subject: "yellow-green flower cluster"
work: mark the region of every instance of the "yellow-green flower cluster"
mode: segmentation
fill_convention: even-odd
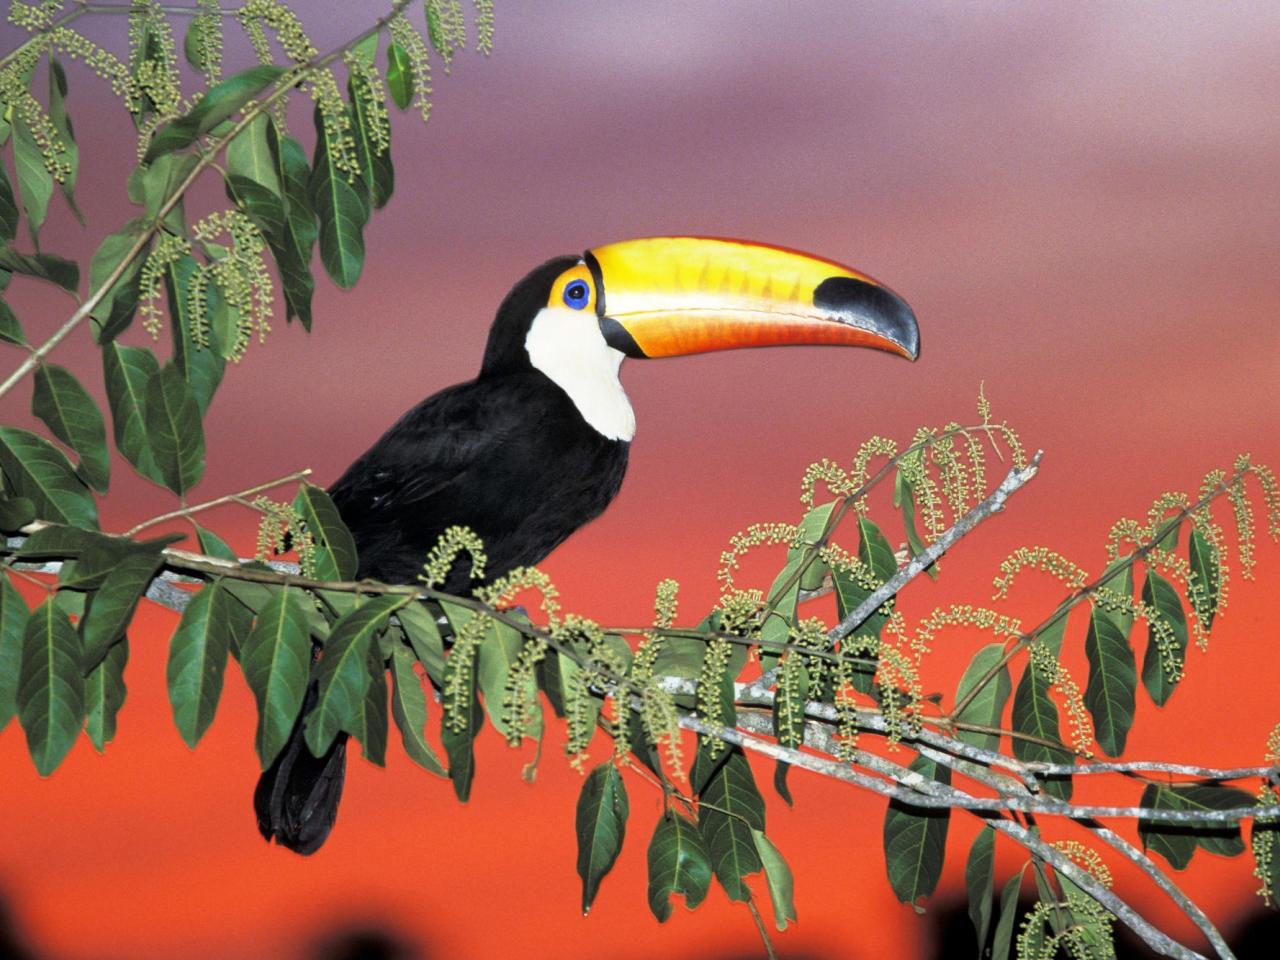
[[[739,561],[748,551],[761,546],[771,546],[781,544],[795,546],[801,532],[795,524],[775,523],[755,523],[730,538],[730,549],[721,553],[718,577],[722,586],[722,594],[727,594],[734,589],[733,571],[739,569]]]
[[[413,89],[415,102],[424,122],[428,121],[432,107],[432,93],[431,70],[427,45],[419,32],[402,13],[396,15],[389,20],[389,30],[392,41],[404,49],[409,59],[414,81]]]
[[[1073,748],[1078,755],[1091,758],[1092,727],[1077,684],[1048,645],[1039,640],[1034,640],[1029,647],[1029,666],[1062,695],[1067,710]]]
[[[73,59],[83,63],[99,77],[109,82],[114,95],[128,98],[133,96],[131,79],[127,65],[117,57],[69,27],[59,27],[49,34],[50,45]]]
[[[701,666],[697,683],[697,701],[698,711],[707,722],[717,727],[725,727],[729,718],[724,716],[721,691],[727,676],[728,666],[732,651],[730,642],[722,638],[715,638],[708,642]],[[712,759],[718,757],[726,745],[722,739],[704,733],[700,740]]]
[[[833,497],[844,497],[851,493],[855,488],[845,470],[830,459],[825,458],[807,466],[801,482],[801,502],[808,507],[813,507],[816,484],[822,482]]]
[[[919,664],[923,655],[929,651],[929,645],[941,630],[950,627],[969,627],[990,631],[998,638],[1015,639],[1021,636],[1021,626],[1020,621],[987,608],[977,607],[970,604],[955,604],[945,608],[936,608],[918,625],[911,642],[915,663]]]
[[[1085,570],[1061,554],[1044,546],[1027,547],[1023,546],[1015,549],[1000,565],[998,574],[993,582],[995,599],[1006,598],[1015,578],[1022,570],[1030,568],[1049,574],[1070,589],[1079,589],[1087,583],[1087,574]]]
[[[197,343],[208,346],[209,321],[207,284],[213,282],[224,300],[236,312],[237,322],[234,343],[223,345],[231,359],[239,361],[256,331],[260,343],[266,339],[273,310],[273,290],[271,276],[265,260],[265,242],[258,228],[243,214],[235,209],[208,214],[193,226],[192,233],[195,240],[205,243],[207,250],[215,251],[215,259],[200,266],[189,283],[188,304],[193,318],[192,331]],[[209,245],[218,237],[230,238],[231,248],[225,252]]]
[[[18,0],[11,0],[9,9],[8,18],[10,22],[19,27],[33,32],[46,28],[53,20],[55,15],[63,9],[63,3],[59,0],[46,0],[38,4],[31,4],[23,3]]]
[[[306,33],[297,15],[279,0],[249,0],[237,11],[236,16],[249,36],[261,63],[272,63],[272,57],[263,28],[270,28],[287,57],[299,64],[317,56],[319,52]]]
[[[140,275],[139,296],[139,313],[143,327],[154,340],[158,339],[163,323],[163,316],[160,306],[160,293],[161,281],[168,266],[190,252],[190,245],[185,237],[161,232],[144,262]]]
[[[454,54],[466,46],[466,28],[460,0],[424,0],[424,5],[429,34],[433,45],[444,62],[446,73],[449,72]]]
[[[1244,477],[1242,476],[1228,486],[1228,498],[1231,504],[1237,530],[1238,553],[1241,575],[1246,580],[1253,579],[1253,570],[1256,562],[1253,557],[1254,543],[1254,521],[1251,503],[1245,491]],[[1235,470],[1240,471],[1248,467],[1248,460],[1247,456],[1236,461]]]
[[[468,526],[454,525],[446,529],[428,555],[419,578],[428,588],[435,588],[444,582],[460,553],[465,550],[471,559],[470,578],[483,579],[487,558],[482,540]]]
[[[1113,878],[1110,870],[1097,851],[1076,840],[1058,840],[1050,844],[1063,853],[1070,859],[1087,871],[1106,888],[1112,888]]]
[[[871,437],[861,445],[855,455],[849,479],[851,489],[856,489],[866,484],[868,477],[868,466],[872,458],[876,456],[891,458],[897,456],[898,446],[895,440],[877,435]],[[865,494],[855,504],[857,511],[864,514],[868,512]]]
[[[473,0],[476,13],[475,22],[477,52],[487,56],[492,52],[495,18],[493,0]]]
[[[48,114],[40,103],[23,87],[18,72],[11,66],[0,74],[0,108],[5,104],[11,105],[14,120],[25,127],[39,151],[46,170],[59,183],[65,182],[71,173],[71,166],[66,157],[66,145],[60,137]]]
[[[296,552],[303,575],[309,577],[316,576],[315,558],[316,548],[314,537],[306,528],[301,516],[291,504],[273,501],[265,496],[259,496],[252,501],[252,507],[262,514],[257,536],[256,559],[264,561],[284,551],[286,543]]]
[[[386,92],[382,77],[375,63],[353,51],[348,51],[343,57],[352,78],[353,96],[358,97],[363,107],[363,114],[366,121],[365,131],[370,139],[370,146],[375,157],[383,154],[390,148],[390,123],[386,105]]]
[[[444,714],[443,723],[459,734],[466,729],[474,695],[474,675],[477,653],[489,627],[489,618],[481,614],[474,614],[465,621],[457,632],[447,659],[442,694]]]
[[[547,575],[535,567],[516,567],[486,587],[479,588],[474,592],[478,599],[490,606],[496,608],[509,605],[516,595],[525,590],[534,590],[539,593],[543,610],[550,628],[554,631],[557,625],[559,612],[558,591]],[[469,529],[455,527],[450,530],[461,530],[470,535]],[[483,575],[483,565],[479,575],[473,571],[473,577]],[[450,535],[446,530],[445,538]],[[476,555],[473,551],[473,561]]]

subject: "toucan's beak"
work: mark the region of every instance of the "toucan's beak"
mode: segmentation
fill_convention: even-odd
[[[614,243],[589,250],[584,258],[596,276],[597,306],[606,340],[616,349],[635,357],[664,357],[735,348],[789,344],[826,344],[874,347],[915,360],[920,349],[915,313],[895,293],[870,277],[840,264],[788,249],[740,241],[691,237],[660,237]]]

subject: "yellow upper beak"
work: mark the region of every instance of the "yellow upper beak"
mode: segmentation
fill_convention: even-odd
[[[743,347],[789,344],[826,344],[874,347],[915,360],[919,350],[918,328],[911,308],[889,289],[868,276],[843,265],[797,251],[741,241],[693,237],[658,237],[614,243],[589,250],[585,258],[596,278],[598,305],[605,336],[612,346],[632,356],[661,357]]]

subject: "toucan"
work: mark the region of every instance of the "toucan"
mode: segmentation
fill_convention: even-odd
[[[484,541],[487,581],[542,559],[572,533],[600,514],[620,490],[635,429],[634,412],[618,377],[623,359],[677,356],[724,349],[791,344],[848,345],[880,349],[914,360],[920,351],[916,317],[902,298],[870,276],[830,260],[775,246],[725,239],[679,236],[620,241],[547,261],[524,277],[503,300],[491,327],[479,373],[474,379],[442,390],[410,409],[332,485],[328,492],[357,544],[358,576],[393,583],[416,583],[429,550],[452,524],[468,526]],[[302,735],[313,690],[283,751],[259,780],[253,800],[262,836],[304,855],[319,849],[334,825],[344,777],[346,733],[321,757],[312,756]],[[468,564],[458,563],[442,586],[457,594],[474,588]]]

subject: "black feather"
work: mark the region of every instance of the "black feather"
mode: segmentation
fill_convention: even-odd
[[[607,439],[587,423],[564,391],[531,364],[524,343],[531,321],[547,300],[553,280],[578,258],[551,260],[522,280],[504,301],[491,330],[480,375],[474,380],[448,388],[412,408],[342,475],[328,491],[355,540],[359,558],[358,577],[397,583],[415,583],[428,553],[445,530],[454,524],[470,527],[483,541],[488,559],[484,582],[542,559],[581,526],[600,514],[619,491],[627,463],[629,443]],[[344,774],[346,733],[341,733],[325,757],[312,757],[303,737],[308,702],[278,760],[261,776],[254,799],[262,835],[300,853],[312,853],[324,842],[336,818]],[[466,594],[478,584],[469,578],[470,562],[462,557],[443,584],[445,591]]]

